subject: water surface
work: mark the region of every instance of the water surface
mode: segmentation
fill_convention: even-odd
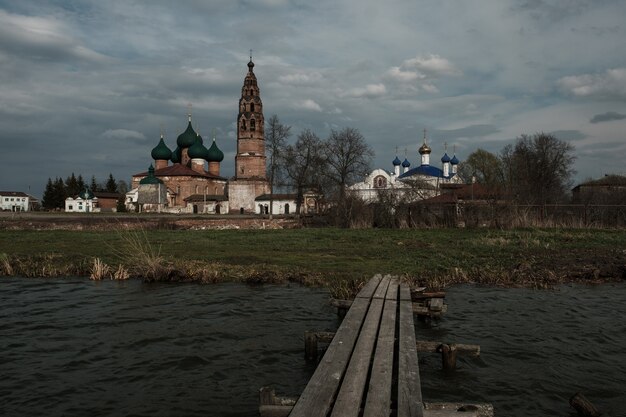
[[[143,284],[139,281],[95,282],[82,279],[51,280],[47,279],[0,278],[0,416],[66,415],[71,416],[255,416],[258,404],[258,388],[273,384],[279,394],[295,396],[301,392],[315,368],[303,360],[303,332],[308,329],[335,330],[340,322],[328,304],[328,291],[297,286],[249,286],[234,284],[201,285],[193,284]],[[565,286],[556,291],[479,288],[465,285],[448,290],[449,313],[440,321],[417,323],[418,338],[481,344],[481,359],[459,358],[459,369],[453,374],[442,373],[439,355],[426,353],[420,359],[424,400],[493,402],[498,416],[574,416],[568,406],[568,397],[580,390],[603,411],[605,416],[626,416],[626,323],[626,285],[605,285],[595,287]]]

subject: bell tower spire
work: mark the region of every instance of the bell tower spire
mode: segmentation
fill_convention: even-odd
[[[263,108],[256,76],[253,71],[254,65],[252,58],[252,50],[250,50],[250,60],[247,65],[248,69],[241,92],[241,97],[239,101],[239,113],[237,119],[237,152],[235,160],[236,169],[235,176],[238,179],[266,179],[266,163],[264,137],[264,123]]]

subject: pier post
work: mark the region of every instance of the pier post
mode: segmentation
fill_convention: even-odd
[[[444,371],[454,371],[456,368],[456,361],[458,352],[456,344],[443,344],[438,348],[442,355],[442,363]]]
[[[601,414],[591,402],[582,394],[582,393],[578,392],[572,396],[569,401],[570,405],[575,409],[580,417],[597,417],[601,415]]]
[[[304,335],[305,349],[305,358],[308,360],[313,361],[317,360],[318,346],[318,340],[316,332],[310,331],[305,331]]]

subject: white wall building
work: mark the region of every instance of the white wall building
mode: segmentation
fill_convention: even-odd
[[[94,212],[100,212],[100,208],[98,206],[98,200],[89,189],[85,189],[85,190],[75,197],[70,197],[66,198],[65,203],[65,212],[81,212],[85,213]]]
[[[37,200],[30,196],[22,192],[8,191],[0,191],[0,210],[5,211],[29,211],[31,208],[31,204]]]

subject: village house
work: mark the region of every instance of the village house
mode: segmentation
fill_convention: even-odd
[[[5,211],[14,211],[12,212],[28,211],[32,210],[38,203],[37,199],[23,192],[11,191],[0,191],[0,210]]]

